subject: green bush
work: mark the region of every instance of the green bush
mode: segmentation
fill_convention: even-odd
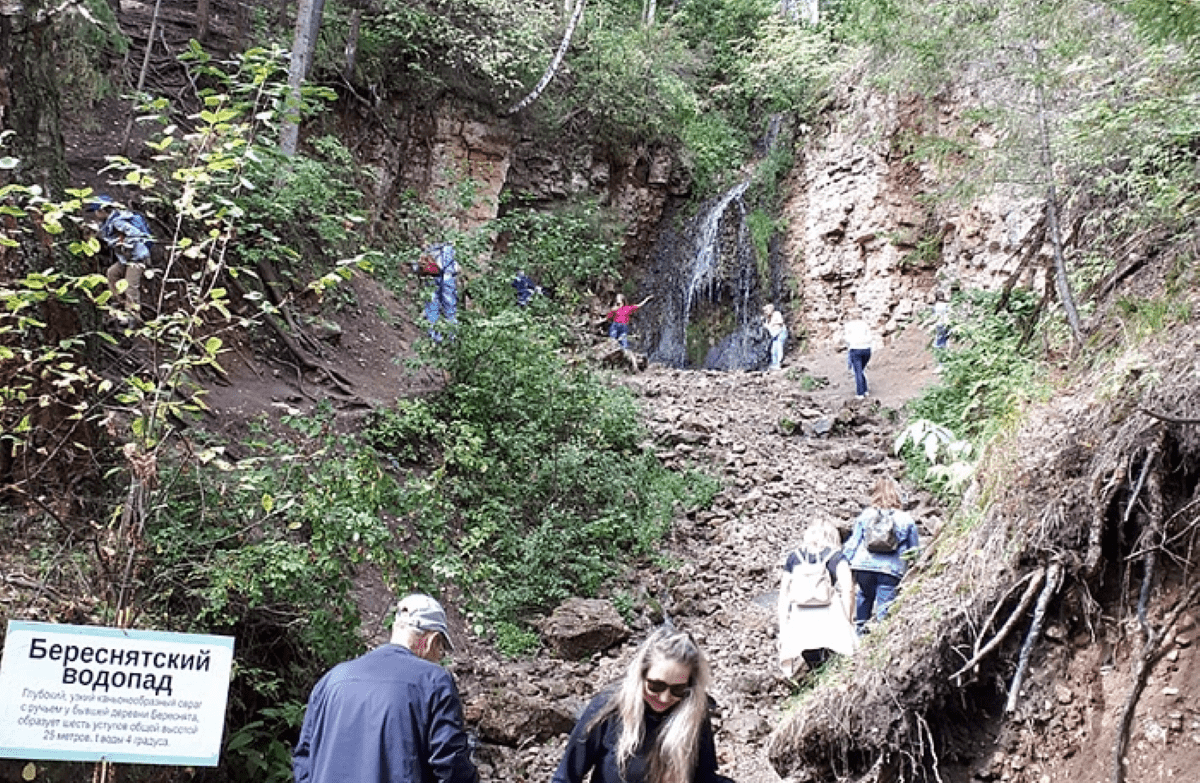
[[[983,444],[1015,423],[1030,400],[1041,398],[1047,390],[1044,368],[1026,335],[1028,324],[1037,307],[1036,296],[1027,291],[1014,290],[1006,308],[996,312],[1000,294],[974,291],[956,296],[952,304],[953,317],[950,347],[937,353],[941,369],[940,382],[907,405],[910,417],[944,427],[950,439],[970,442],[979,454]],[[915,438],[899,451],[914,477],[936,490],[946,487],[945,479],[937,476],[938,461],[927,451],[923,438]]]
[[[442,346],[436,358],[449,374],[451,382],[439,396],[409,403],[378,416],[369,430],[370,439],[379,450],[407,459],[424,454],[423,474],[405,487],[412,501],[405,504],[418,537],[413,546],[436,573],[458,580],[466,595],[469,614],[501,637],[507,650],[515,653],[536,638],[513,632],[512,627],[526,627],[533,614],[573,595],[594,595],[604,580],[633,558],[649,555],[681,505],[707,504],[715,491],[711,481],[671,474],[640,444],[644,436],[637,407],[627,391],[606,385],[584,368],[569,365],[560,354],[558,332],[514,307],[492,316],[463,312],[455,340]],[[445,542],[452,529],[455,541]]]

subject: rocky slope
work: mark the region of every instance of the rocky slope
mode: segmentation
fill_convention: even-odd
[[[779,563],[809,519],[825,517],[846,528],[865,502],[871,485],[880,473],[898,474],[900,465],[888,452],[896,424],[895,411],[877,399],[855,400],[842,353],[789,357],[782,372],[767,374],[692,372],[653,367],[642,374],[618,377],[638,394],[647,412],[653,448],[667,464],[697,466],[718,476],[723,486],[712,507],[680,519],[658,562],[649,564],[615,584],[607,602],[574,604],[556,615],[547,631],[551,651],[531,661],[514,663],[493,659],[478,647],[455,662],[469,717],[484,742],[480,754],[485,779],[497,781],[545,781],[553,770],[575,716],[598,687],[618,678],[636,644],[665,616],[694,634],[709,655],[714,668],[714,696],[719,704],[718,751],[724,773],[743,783],[779,781],[766,758],[767,739],[797,687],[777,674],[774,603]],[[870,375],[873,386],[893,405],[933,379],[924,347],[926,335],[912,327],[880,353]],[[939,513],[914,492],[908,500],[927,534],[939,525]],[[574,654],[566,658],[554,654],[561,645]],[[612,606],[624,606],[627,625]],[[611,645],[613,635],[625,640]]]

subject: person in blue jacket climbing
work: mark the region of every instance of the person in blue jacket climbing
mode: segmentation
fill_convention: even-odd
[[[457,294],[459,269],[454,246],[449,243],[437,243],[427,247],[414,266],[419,275],[431,282],[428,288],[428,296],[424,308],[424,315],[430,325],[429,336],[436,342],[441,342],[442,336],[436,325],[439,320],[452,324],[457,324]]]
[[[101,221],[97,231],[98,239],[111,251],[113,261],[106,271],[106,276],[113,301],[124,303],[124,312],[118,316],[124,320],[141,320],[140,285],[151,257],[150,249],[153,243],[153,238],[149,224],[144,215],[118,205],[111,196],[100,194],[84,206],[85,211],[96,214]]]
[[[908,567],[909,561],[919,549],[919,535],[914,517],[901,509],[902,503],[897,483],[890,476],[881,476],[872,488],[870,503],[856,518],[852,534],[843,547],[843,555],[850,565],[858,590],[855,615],[855,624],[861,635],[870,619],[883,620],[896,596],[899,584]]]

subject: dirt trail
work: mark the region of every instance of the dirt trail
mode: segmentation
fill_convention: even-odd
[[[886,409],[897,407],[935,379],[923,332],[910,329],[876,354],[868,370],[874,397],[857,402],[843,352],[790,356],[782,371],[768,374],[684,371],[653,367],[638,375],[617,376],[642,399],[660,458],[669,464],[701,466],[719,476],[724,487],[710,509],[680,520],[665,554],[683,564],[674,569],[641,572],[620,589],[659,599],[675,623],[693,633],[709,655],[714,671],[713,694],[721,708],[717,739],[722,771],[741,783],[773,783],[780,780],[767,761],[764,744],[794,688],[777,673],[774,605],[778,563],[810,518],[824,515],[845,528],[866,501],[870,485],[881,472],[899,473],[901,464],[887,452],[895,428]],[[467,666],[483,676],[460,675],[466,702],[518,680],[532,700],[563,698],[563,678],[571,678],[565,698],[578,706],[600,686],[618,678],[632,650],[656,621],[647,615],[636,626],[630,643],[583,664],[543,658],[530,664]],[[547,781],[561,753],[565,736],[537,748],[514,751],[492,746],[484,755],[484,779],[499,781]],[[784,435],[779,422],[833,420],[838,420],[829,436]],[[812,377],[829,379],[827,384],[807,392]],[[913,504],[921,507],[924,499],[915,492]],[[928,506],[917,514],[931,520]]]

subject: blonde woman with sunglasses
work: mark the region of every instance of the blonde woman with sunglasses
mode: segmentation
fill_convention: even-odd
[[[668,628],[659,628],[639,648],[620,683],[594,697],[577,722],[551,783],[583,783],[591,772],[591,783],[729,783],[729,779],[719,775],[709,711],[710,701],[707,692],[711,677],[708,662],[690,634]]]

